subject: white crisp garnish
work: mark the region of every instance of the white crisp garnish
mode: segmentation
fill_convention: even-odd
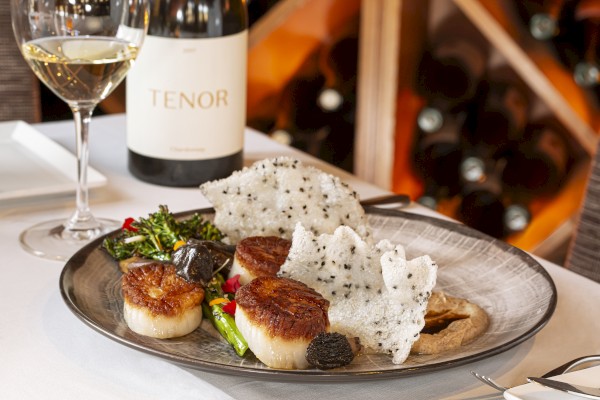
[[[292,245],[287,259],[280,269],[279,275],[301,281],[318,292],[330,301],[329,315],[331,330],[350,336],[359,336],[362,345],[375,351],[392,354],[394,363],[400,364],[408,357],[412,344],[417,340],[422,329],[428,300],[436,281],[437,265],[426,255],[407,261],[403,247],[384,240],[373,246],[366,242],[351,228],[344,226],[337,228],[334,233],[317,236],[298,223],[293,234]]]
[[[200,186],[202,192],[215,208],[215,224],[228,238],[231,243],[236,243],[246,237],[272,235],[290,239],[296,223],[300,222],[315,234],[332,233],[339,225],[346,225],[351,227],[367,241],[370,236],[370,232],[363,209],[355,192],[338,178],[290,157],[279,157],[260,161],[223,179],[206,183]]]

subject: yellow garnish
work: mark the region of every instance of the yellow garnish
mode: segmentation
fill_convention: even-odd
[[[173,249],[173,251],[177,250],[177,249],[186,244],[186,242],[181,240],[179,240],[174,244]]]
[[[215,299],[214,299],[209,302],[209,306],[212,306],[218,304],[224,303],[228,303],[229,301],[228,299],[224,298],[217,298]]]

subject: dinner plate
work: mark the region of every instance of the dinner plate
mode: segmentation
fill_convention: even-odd
[[[77,176],[77,164],[75,156],[64,148],[23,121],[9,121],[0,123],[0,202],[10,200],[62,193],[74,192],[76,188]],[[92,188],[106,184],[106,177],[89,166],[88,171],[88,186]]]
[[[555,309],[557,298],[555,285],[543,267],[525,252],[458,223],[388,209],[366,208],[368,220],[376,240],[386,239],[404,246],[409,259],[428,253],[439,265],[436,289],[454,296],[465,298],[479,305],[489,314],[491,322],[487,331],[473,342],[458,349],[437,355],[411,355],[402,365],[393,364],[391,356],[380,354],[360,354],[348,366],[330,370],[282,370],[265,367],[250,351],[243,357],[238,357],[230,346],[200,329],[180,338],[164,340],[137,335],[128,328],[123,318],[123,303],[120,285],[121,274],[116,263],[101,247],[101,238],[84,247],[67,262],[60,277],[60,287],[63,298],[70,309],[86,324],[109,338],[127,346],[190,368],[266,379],[309,382],[330,381],[350,381],[395,378],[430,372],[475,361],[503,352],[533,336],[546,324]],[[195,211],[212,220],[214,213],[209,209]]]

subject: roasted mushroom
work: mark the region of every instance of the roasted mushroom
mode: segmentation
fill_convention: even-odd
[[[209,282],[213,274],[217,270],[221,270],[224,275],[227,275],[227,271],[231,266],[235,249],[235,246],[229,246],[220,242],[205,240],[190,239],[187,243],[176,250],[172,254],[172,262],[176,267],[178,275],[190,282],[200,283],[203,287]]]
[[[321,332],[312,340],[307,349],[306,358],[310,365],[322,370],[336,368],[350,364],[361,347],[359,338],[355,337],[350,339],[339,333],[329,333]]]

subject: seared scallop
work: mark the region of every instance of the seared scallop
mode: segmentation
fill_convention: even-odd
[[[201,303],[204,297],[204,290],[198,285],[188,282],[176,274],[174,265],[155,263],[132,269],[122,277],[122,289],[124,300],[124,319],[131,330],[142,335],[158,338],[169,338],[183,336],[193,331],[200,325],[202,317]]]
[[[246,340],[250,349],[260,361],[272,368],[289,369],[304,369],[309,366],[305,355],[309,344],[318,333],[329,331],[329,322],[327,313],[330,303],[317,292],[300,282],[286,278],[264,276],[256,278],[248,284],[241,287],[236,294],[237,307],[235,317],[238,328]]]
[[[232,277],[238,274],[240,275],[239,281],[241,285],[245,285],[257,277],[262,276],[276,276],[281,266],[285,261],[291,246],[291,241],[274,236],[254,236],[243,239],[237,244],[232,267],[228,277]]]

